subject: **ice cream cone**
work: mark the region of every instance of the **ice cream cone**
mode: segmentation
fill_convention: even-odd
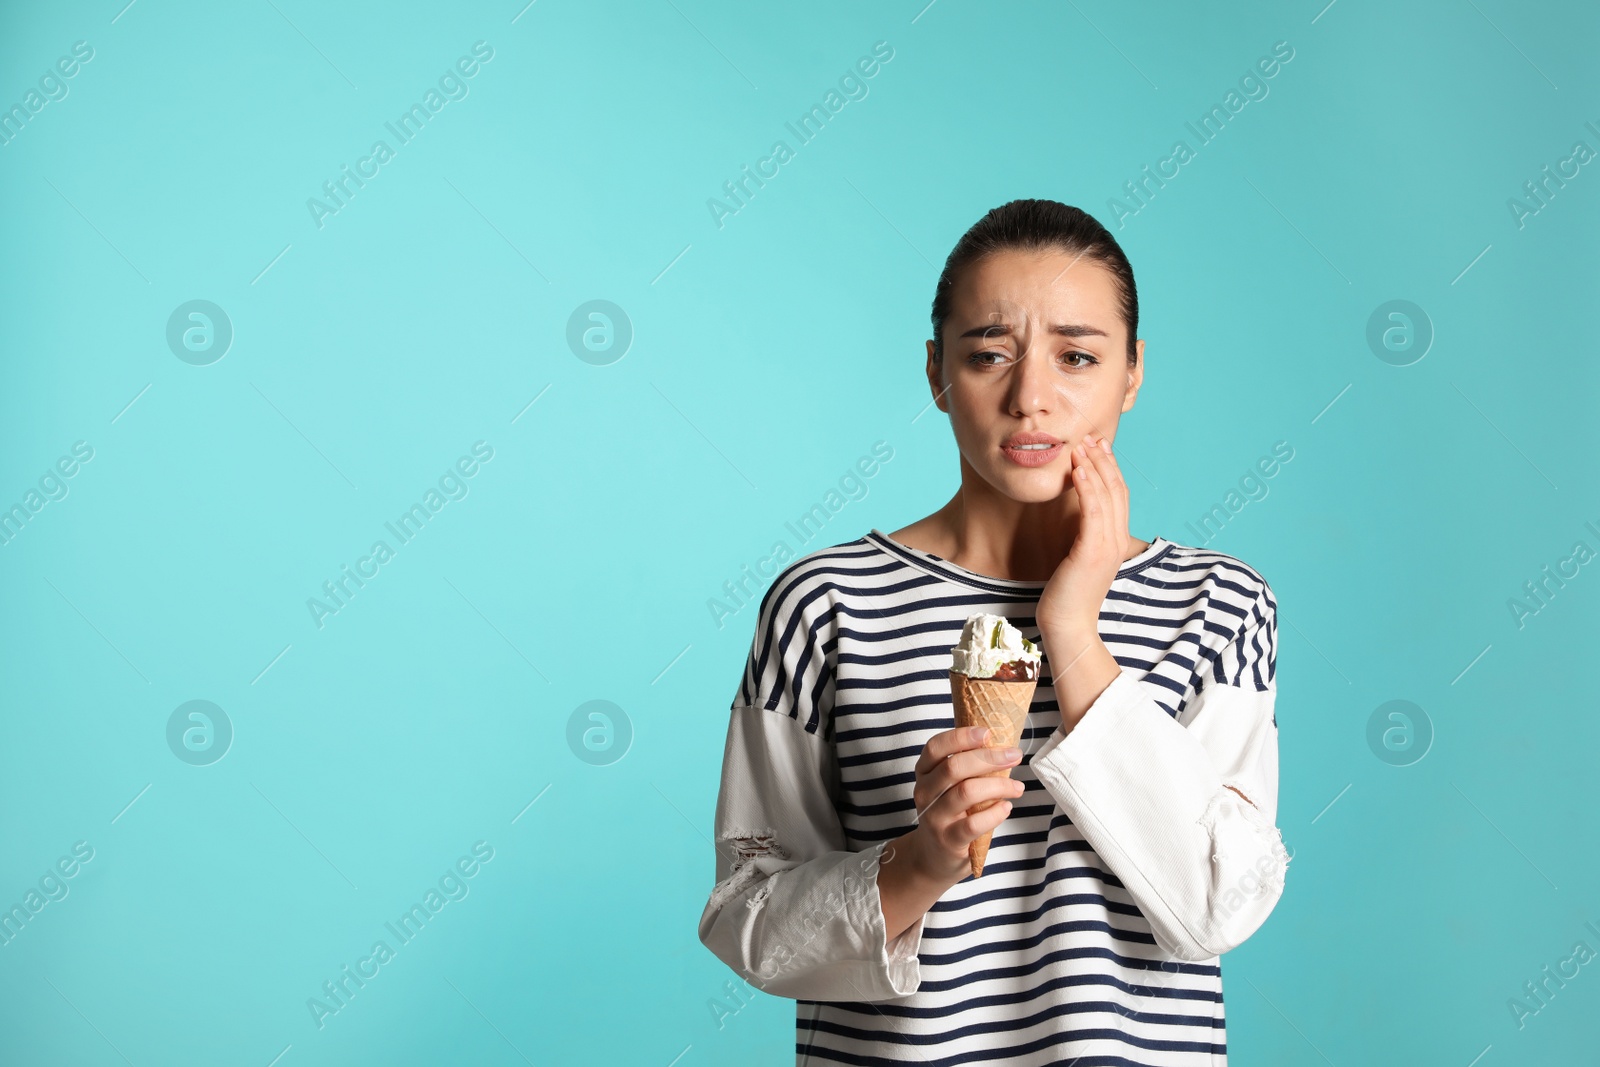
[[[972,677],[952,669],[950,676],[955,725],[959,727],[987,726],[990,731],[984,747],[999,748],[1019,745],[1037,683],[1037,679],[1014,681]],[[969,847],[972,875],[981,876],[993,832],[984,834],[973,841]],[[985,774],[991,777],[1010,776],[1011,767],[1002,767]],[[995,799],[975,804],[968,813],[981,811],[995,804]]]

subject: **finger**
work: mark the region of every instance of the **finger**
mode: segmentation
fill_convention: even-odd
[[[1106,458],[1107,483],[1110,489],[1113,502],[1115,531],[1117,536],[1126,539],[1130,514],[1130,491],[1114,454],[1108,451]]]
[[[1107,490],[1111,523],[1110,536],[1122,543],[1126,540],[1128,513],[1128,488],[1108,442],[1102,436],[1094,449],[1097,470]]]
[[[967,816],[954,828],[959,838],[964,838],[966,844],[987,832],[993,832],[1011,813],[1013,806],[1010,801],[1005,801],[985,810]]]
[[[1016,799],[1025,789],[1025,783],[1014,779],[976,777],[964,780],[942,793],[939,798],[929,805],[919,821],[932,825],[937,830],[946,829],[958,823],[981,805],[987,810],[988,805],[996,801]]]
[[[1021,763],[1021,749],[1016,746],[1003,746],[994,748],[984,747],[957,753],[945,761],[947,766],[934,770],[934,776],[948,775],[951,784],[971,777],[991,775],[998,771],[1008,774]],[[1007,757],[1007,752],[1016,753]]]
[[[1080,472],[1087,466],[1089,461],[1081,441],[1070,451],[1070,462],[1067,478],[1068,484],[1082,495],[1088,492],[1085,475]]]
[[[1127,486],[1114,453],[1107,439],[1101,438],[1095,450],[1101,454],[1097,458],[1102,478],[1114,498],[1119,497],[1126,499]]]
[[[1011,779],[1011,789],[1000,798],[996,799],[984,799],[976,802],[969,807],[966,814],[971,815],[989,809],[1003,800],[1014,801],[1024,795],[1026,788],[1025,783]]]
[[[1064,476],[1061,493],[1065,494],[1068,490],[1076,488],[1078,484],[1078,480],[1076,476],[1076,470],[1082,461],[1075,446],[1069,449],[1069,463]]]
[[[960,797],[969,795],[972,787],[965,787],[969,792],[959,792],[965,782],[990,780],[1007,781],[1013,767],[1019,763],[1022,755],[1019,747],[983,747],[956,753],[932,768],[914,787],[913,798],[919,821],[952,790],[958,790],[958,810],[949,813],[948,818],[956,817],[971,804],[961,802]],[[1004,755],[1008,750],[1016,755]]]
[[[1075,490],[1078,485],[1077,471],[1078,467],[1078,449],[1075,445],[1067,451],[1067,467],[1066,474],[1061,474],[1061,492],[1058,496],[1066,496],[1067,490]]]
[[[1087,450],[1096,503],[1100,506],[1096,517],[1101,520],[1095,532],[1103,539],[1102,544],[1107,551],[1120,552],[1125,541],[1125,524],[1121,532],[1116,527],[1119,516],[1119,500],[1112,487],[1111,455],[1097,442]]]
[[[1096,469],[1095,460],[1088,454],[1095,450],[1085,448],[1086,456],[1079,468],[1083,473],[1077,478],[1082,511],[1086,521],[1091,527],[1093,537],[1097,540],[1105,534],[1099,524],[1108,502],[1105,487]]]
[[[934,735],[925,745],[914,767],[914,774],[920,777],[928,774],[956,753],[983,746],[988,727],[957,727]]]

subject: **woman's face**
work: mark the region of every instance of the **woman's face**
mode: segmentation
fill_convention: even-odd
[[[967,465],[1001,494],[1025,503],[1053,500],[1070,487],[1071,451],[1088,432],[1114,440],[1120,414],[1132,408],[1142,378],[1144,341],[1137,341],[1135,367],[1127,365],[1127,334],[1112,273],[1100,262],[1054,250],[1031,252],[1008,250],[993,253],[969,267],[955,284],[943,332],[943,362],[935,362],[933,341],[927,341],[927,375],[939,409],[949,413],[958,448]],[[1020,449],[1030,435],[1047,448]]]

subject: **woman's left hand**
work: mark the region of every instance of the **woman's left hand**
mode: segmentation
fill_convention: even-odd
[[[1079,498],[1079,527],[1076,540],[1047,583],[1038,602],[1036,620],[1047,645],[1074,658],[1099,639],[1099,611],[1124,560],[1130,537],[1128,491],[1106,439],[1090,434],[1070,454],[1070,469],[1062,492],[1075,487]]]

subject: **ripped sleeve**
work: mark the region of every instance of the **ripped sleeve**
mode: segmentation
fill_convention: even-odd
[[[876,877],[886,842],[861,851],[848,850],[834,801],[839,779],[831,745],[785,713],[741,705],[731,712],[715,821],[716,857],[715,883],[699,923],[700,941],[745,981],[773,995],[795,999],[868,1002],[889,1000],[916,992],[920,982],[917,956],[923,921],[888,942]]]
[[[1058,730],[1031,760],[1038,778],[1127,890],[1149,922],[1159,948],[1179,960],[1209,960],[1238,946],[1262,925],[1282,895],[1289,857],[1276,822],[1278,771],[1275,682],[1205,685],[1181,721],[1168,715],[1145,690],[1140,671],[1124,667],[1069,734]]]

